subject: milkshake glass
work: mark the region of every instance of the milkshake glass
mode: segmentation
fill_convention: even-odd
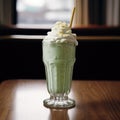
[[[67,97],[70,92],[72,79],[73,69],[73,68],[75,61],[75,49],[77,44],[78,44],[76,40],[76,35],[74,34],[72,34],[71,30],[68,25],[64,22],[57,22],[53,27],[50,33],[49,31],[48,34],[43,41],[43,60],[45,67],[46,76],[47,84],[47,88],[50,95],[50,98],[44,100],[44,104],[46,107],[53,108],[70,108],[75,106],[75,101]]]

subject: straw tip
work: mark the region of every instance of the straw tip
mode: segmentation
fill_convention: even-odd
[[[72,26],[74,15],[76,7],[73,7],[72,12],[72,13],[69,26],[71,29]]]

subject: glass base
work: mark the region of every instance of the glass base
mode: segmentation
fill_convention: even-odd
[[[68,96],[60,97],[61,96],[55,97],[51,96],[49,99],[45,99],[43,102],[45,107],[49,108],[58,109],[66,109],[75,107],[75,101],[67,97]]]

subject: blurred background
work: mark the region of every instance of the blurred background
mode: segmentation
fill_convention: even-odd
[[[53,24],[57,21],[61,20],[69,23],[73,6],[77,7],[76,8],[72,29],[73,32],[77,34],[77,39],[79,43],[77,47],[76,54],[76,61],[74,69],[73,79],[96,80],[120,80],[120,70],[119,72],[120,64],[120,60],[119,56],[120,50],[120,0],[0,0],[0,81],[8,79],[45,79],[44,66],[42,60],[42,41],[44,37],[50,29]]]
[[[17,3],[17,16],[18,24],[53,24],[57,21],[59,20],[69,22],[70,17],[71,13],[71,9],[73,6],[74,5],[73,0],[18,0]]]
[[[38,24],[45,25],[52,24],[59,20],[65,21],[68,22],[70,21],[71,13],[73,6],[77,7],[76,8],[75,17],[73,26],[81,26],[98,25],[115,26],[119,26],[120,24],[120,1],[118,0],[8,0],[0,0],[0,23],[7,24]]]

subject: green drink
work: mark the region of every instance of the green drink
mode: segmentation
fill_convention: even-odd
[[[55,108],[70,108],[74,106],[75,106],[75,101],[68,98],[68,95],[70,91],[71,87],[72,76],[73,72],[73,68],[75,60],[75,48],[76,46],[75,41],[67,42],[65,41],[61,42],[62,39],[63,41],[63,37],[59,37],[59,42],[57,41],[52,42],[45,40],[43,40],[43,60],[45,67],[46,77],[47,81],[47,85],[48,91],[50,95],[50,98],[45,100],[44,99],[44,104],[46,107]],[[48,39],[50,36],[46,38]],[[57,39],[58,41],[58,38],[56,38]]]
[[[73,67],[75,60],[75,46],[72,44],[51,44],[43,43],[43,52],[44,50],[43,56],[43,60],[45,65],[46,71],[47,80],[48,90],[50,94],[59,94],[63,93],[68,94],[70,90],[71,83],[72,77]]]

